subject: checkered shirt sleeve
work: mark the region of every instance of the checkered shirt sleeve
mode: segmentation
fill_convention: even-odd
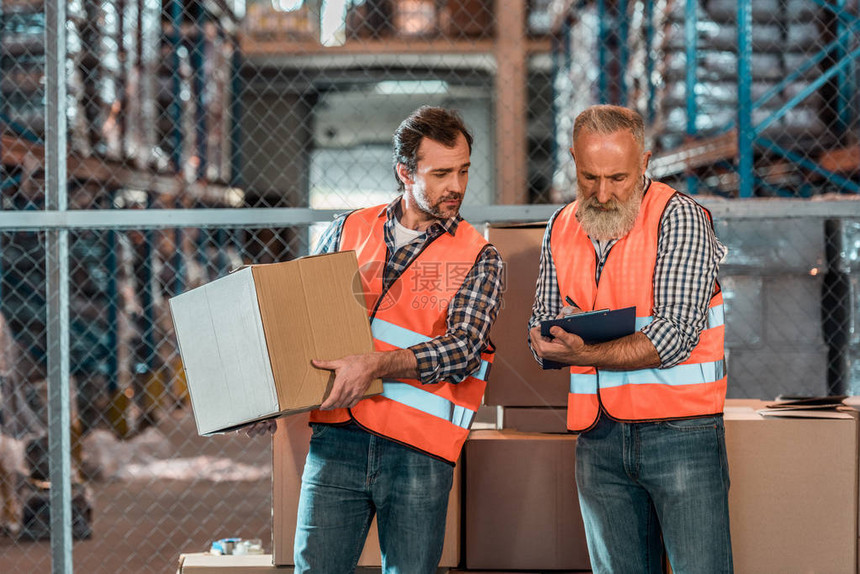
[[[536,283],[536,289],[532,312],[528,325],[529,330],[544,320],[556,318],[564,305],[561,297],[557,279],[557,274],[550,247],[550,239],[553,226],[562,208],[554,213],[548,222],[541,246],[539,271]],[[533,356],[538,363],[542,365],[542,360],[532,349]],[[531,341],[530,336],[527,332],[527,341],[531,349]]]
[[[710,300],[715,290],[720,262],[727,252],[727,248],[720,243],[704,210],[689,197],[681,194],[676,194],[668,205],[661,222],[654,278],[654,304],[653,321],[641,330],[653,343],[659,354],[662,368],[672,367],[687,359],[699,340],[700,333],[706,326]]]
[[[338,251],[344,223],[347,214],[342,214],[337,216],[328,226],[320,237],[315,248],[310,251],[312,255],[331,253]]]
[[[417,359],[420,382],[425,384],[441,382],[458,383],[479,369],[481,362],[480,353],[488,346],[490,329],[499,311],[504,284],[503,262],[495,246],[488,245],[484,249],[448,307],[447,332],[443,335],[426,342],[410,347]]]

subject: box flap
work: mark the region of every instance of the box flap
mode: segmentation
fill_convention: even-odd
[[[310,359],[335,359],[347,355],[373,351],[372,337],[363,298],[354,286],[358,276],[357,260],[354,252],[348,251],[324,256],[303,258],[285,263],[255,266],[253,270],[275,383],[282,412],[309,408],[308,405],[319,405],[328,393],[333,377],[331,372],[314,368]],[[381,381],[377,381],[368,393],[381,393]],[[309,326],[296,329],[297,325]]]
[[[169,302],[198,431],[201,435],[215,432],[278,412],[278,404],[274,389],[274,383],[251,269],[244,269],[172,298]],[[230,384],[230,381],[242,381],[242,385]]]

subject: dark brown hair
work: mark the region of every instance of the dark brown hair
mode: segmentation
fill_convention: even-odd
[[[393,136],[393,165],[399,190],[404,190],[404,184],[397,175],[397,164],[403,164],[411,175],[415,173],[419,159],[418,150],[423,139],[428,138],[450,148],[455,146],[460,134],[465,137],[471,154],[473,138],[459,114],[455,111],[438,107],[422,106],[416,110],[400,124]]]

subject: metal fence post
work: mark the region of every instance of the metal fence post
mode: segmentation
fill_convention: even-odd
[[[49,397],[49,422],[50,500],[52,573],[72,574],[71,459],[69,365],[69,229],[60,227],[46,231],[47,366]],[[67,211],[66,118],[66,4],[62,2],[45,2],[45,47],[46,113],[45,163],[46,211]]]

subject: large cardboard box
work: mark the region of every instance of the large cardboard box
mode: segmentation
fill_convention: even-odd
[[[534,300],[535,286],[539,268],[540,250],[546,223],[533,224],[489,226],[486,233],[488,241],[497,247],[506,265],[506,287],[503,297],[503,306],[489,336],[498,350],[489,378],[484,402],[489,405],[524,407],[566,407],[569,384],[569,374],[567,370],[542,370],[535,360],[527,343],[529,318]]]
[[[562,408],[505,407],[503,411],[502,424],[503,428],[526,432],[555,433],[567,433],[567,408]]]
[[[465,446],[464,465],[466,496],[464,500],[465,567],[469,569],[528,570],[586,570],[590,568],[584,531],[574,478],[576,436],[517,432],[509,430],[482,430],[472,432]]]
[[[294,565],[293,555],[296,520],[303,468],[308,451],[311,432],[308,422],[309,415],[305,414],[279,420],[273,443],[273,522],[272,526],[273,542],[273,560],[276,565]],[[454,479],[449,498],[446,529],[440,567],[458,566],[460,559],[461,472],[459,466],[455,468]],[[374,517],[358,565],[369,567],[381,566],[381,553],[379,548],[377,523]]]
[[[299,259],[275,264],[249,266],[171,299],[170,306],[198,432],[203,435],[226,431],[251,422],[310,409],[320,405],[329,390],[334,375],[329,371],[313,368],[311,359],[332,359],[373,350],[372,336],[361,290],[355,253],[349,251]],[[378,379],[368,388],[367,395],[382,393],[382,382]]]
[[[831,418],[765,418],[755,412],[761,405],[738,405],[729,400],[725,413],[727,450],[731,482],[730,493],[730,517],[735,571],[740,573],[779,574],[788,572],[853,573],[857,569],[858,505],[858,441],[856,416],[845,413],[824,413]]]

